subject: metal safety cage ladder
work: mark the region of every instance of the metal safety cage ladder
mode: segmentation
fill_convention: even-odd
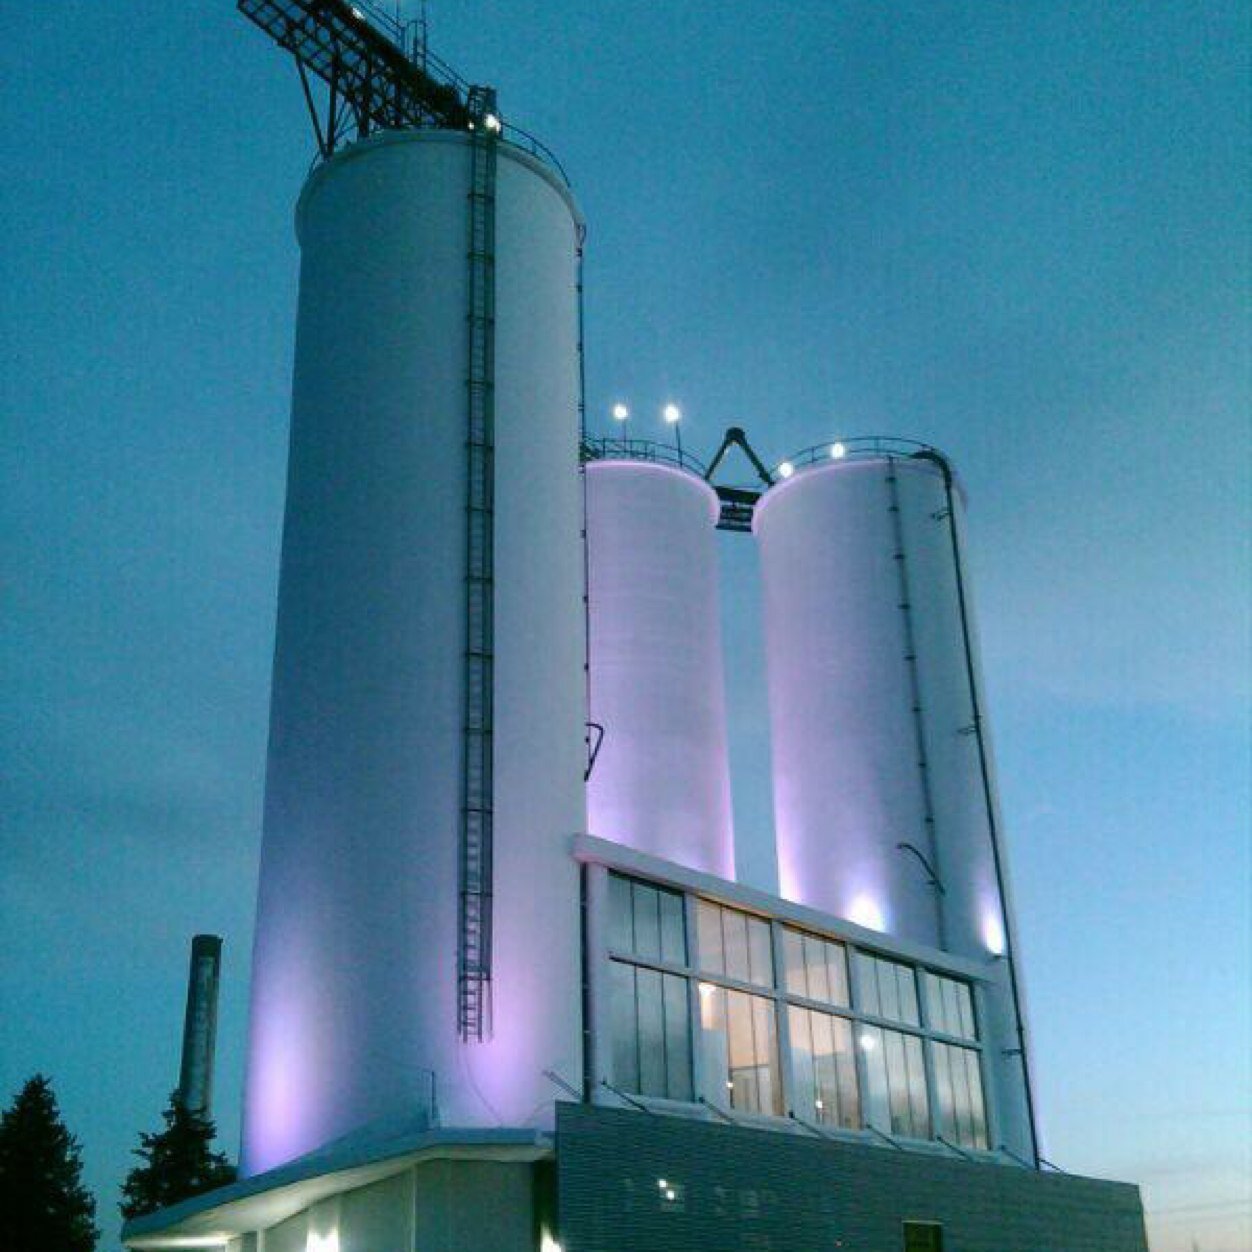
[[[469,92],[471,172],[468,200],[468,312],[466,536],[465,603],[466,620],[463,731],[463,782],[459,868],[458,1027],[463,1040],[482,1040],[491,1034],[493,827],[494,549],[494,392],[495,242],[498,121],[494,89],[474,86]]]

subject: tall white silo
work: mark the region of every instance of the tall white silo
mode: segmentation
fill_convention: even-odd
[[[803,470],[769,490],[755,508],[754,529],[761,553],[780,892],[786,897],[901,937],[937,944],[940,926],[937,896],[919,859],[896,846],[905,842],[933,862],[932,826],[914,708],[907,613],[902,609],[897,514],[893,510],[894,460],[835,460]]]
[[[590,718],[604,733],[587,788],[589,832],[692,868],[732,879],[735,872],[715,535],[719,506],[715,492],[699,477],[684,468],[641,459],[598,459],[586,467],[589,613]]]
[[[782,895],[885,932],[986,962],[989,989],[982,1005],[995,1068],[991,1078],[1003,1140],[1025,1155],[1034,1152],[1023,1052],[1023,1008],[1011,960],[1012,933],[996,791],[962,547],[962,497],[944,460],[928,450],[853,454],[804,467],[766,493],[757,507],[753,526],[761,551],[779,872]]]
[[[432,130],[381,134],[341,151],[310,175],[296,215],[302,262],[244,1117],[244,1171],[258,1173],[380,1118],[421,1116],[434,1098],[443,1125],[525,1124],[552,1101],[544,1069],[580,1074],[577,872],[567,853],[569,836],[585,827],[582,509],[578,470],[577,211],[563,182],[543,164],[500,140],[494,194],[494,570],[492,1022],[484,1042],[463,1041],[458,997],[459,879],[467,671],[467,381],[470,376],[471,137]]]

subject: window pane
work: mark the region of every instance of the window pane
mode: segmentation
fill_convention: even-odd
[[[687,962],[683,896],[667,891],[658,891],[661,937],[661,956],[664,961],[685,966]]]
[[[698,968],[713,973],[725,974],[725,960],[723,946],[720,911],[717,906],[700,899],[697,903],[697,916]]]
[[[794,1110],[801,1118],[820,1115],[820,1098],[817,1091],[810,1026],[812,1014],[807,1010],[793,1005],[788,1011]]]
[[[692,1098],[688,989],[687,979],[672,975],[663,975],[663,1000],[665,1027],[666,1069],[666,1095],[671,1099],[688,1100]]]
[[[858,1026],[857,1040],[863,1059],[866,1086],[864,1091],[865,1119],[868,1124],[885,1133],[891,1133],[892,1123],[889,1101],[886,1060],[883,1043],[883,1031],[878,1027]]]
[[[973,1040],[977,1038],[973,1007],[972,990],[968,983],[928,972],[925,977],[929,1026],[936,1031],[957,1037]]]
[[[701,1042],[705,1095],[712,1103],[752,1112],[781,1114],[781,1093],[778,1077],[773,1003],[762,998],[701,983]]]
[[[906,1083],[909,1094],[909,1129],[905,1132],[915,1138],[930,1137],[928,1102],[922,1040],[916,1036],[902,1036],[905,1041],[905,1050],[907,1073]]]
[[[873,957],[856,950],[855,959],[857,975],[858,1007],[864,1013],[874,1016],[882,1016],[878,991],[876,963]]]
[[[850,1005],[851,1001],[849,993],[846,957],[846,950],[842,944],[830,943],[822,944],[825,949],[829,988],[830,1003],[845,1007]]]
[[[661,953],[657,890],[635,881],[632,885],[634,928],[634,953],[645,959],[658,959]]]
[[[910,1025],[920,1025],[920,1015],[917,992],[915,971],[911,968],[897,963],[894,968],[898,992],[900,1015],[899,1020]]]
[[[614,961],[610,963],[611,979],[610,985],[612,1032],[612,1069],[613,1083],[627,1091],[636,1092],[639,1088],[634,968],[626,964]]]
[[[750,981],[760,986],[773,987],[774,981],[770,925],[758,917],[747,918],[748,925]]]
[[[788,928],[783,928],[783,950],[786,984],[786,989],[790,994],[809,997],[808,986],[805,969],[804,938],[800,933]]]
[[[910,1025],[920,1025],[915,974],[910,966],[857,952],[857,962],[860,1008],[868,1014]]]
[[[633,951],[633,925],[630,881],[614,873],[609,880],[609,944],[613,950],[628,953]]]
[[[747,919],[745,915],[734,910],[720,909],[725,947],[725,972],[728,977],[745,983],[751,981],[748,947]]]
[[[635,969],[638,1012],[640,1080],[638,1090],[641,1095],[664,1095],[666,1082],[664,1023],[661,990],[661,973],[651,970],[640,968]]]
[[[928,1112],[921,1041],[918,1037],[861,1025],[858,1029],[858,1045],[862,1051],[866,1072],[865,1104],[867,1122],[886,1133],[916,1138],[926,1137],[928,1133]]]
[[[859,1108],[850,1022],[830,1015],[795,1007],[790,1010],[789,1021],[792,1033],[793,1072],[797,1073],[797,1110],[800,1116],[813,1119],[821,1123],[851,1127],[859,1126]],[[797,1037],[801,1046],[797,1051]]]
[[[830,1001],[830,990],[824,950],[824,946],[821,941],[807,934],[804,938],[804,946],[809,998],[826,1002]]]
[[[937,1130],[944,1138],[963,1147],[985,1149],[988,1141],[978,1053],[974,1050],[936,1042],[932,1046],[938,1099]]]

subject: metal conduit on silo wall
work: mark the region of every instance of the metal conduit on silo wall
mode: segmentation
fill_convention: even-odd
[[[567,853],[568,837],[585,827],[582,512],[578,470],[577,213],[563,184],[534,159],[500,142],[495,199],[494,745],[493,1026],[486,1042],[462,1042],[458,1030],[458,834],[461,828],[466,621],[466,453],[470,141],[461,134],[431,131],[379,135],[340,152],[311,175],[296,215],[302,255],[287,499],[282,553],[244,1118],[244,1171],[256,1174],[382,1117],[421,1117],[435,1102],[444,1125],[521,1125],[551,1104],[543,1069],[579,1073],[578,874]]]
[[[756,508],[754,530],[761,552],[780,891],[784,896],[895,936],[986,961],[989,981],[982,1004],[997,1122],[1003,1142],[1033,1160],[1035,1148],[1024,1058],[1024,1012],[1009,953],[1012,934],[1005,867],[998,843],[998,805],[982,708],[977,646],[961,568],[962,498],[938,454],[903,454],[834,459],[803,468],[768,491]]]
[[[715,535],[719,504],[707,483],[683,469],[644,461],[604,459],[586,466],[591,720],[604,732],[588,785],[588,820],[591,833],[692,868],[733,880],[734,856]]]

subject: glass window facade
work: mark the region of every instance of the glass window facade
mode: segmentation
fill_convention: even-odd
[[[824,1124],[858,1130],[862,1126],[855,1056],[853,1049],[853,1024],[850,1020],[790,1004],[788,1014],[795,1111],[802,1117]]]
[[[781,1115],[783,1111],[777,1047],[774,1003],[769,999],[702,981],[699,985],[700,1007],[700,1048],[703,1097],[713,1104],[752,1113]]]
[[[716,1108],[753,1115],[794,1115],[804,1122],[848,1130],[870,1128],[898,1139],[942,1138],[962,1148],[985,1150],[990,1146],[973,987],[961,980],[709,900],[611,873],[608,923],[612,1082],[625,1093],[683,1101],[703,1100]]]
[[[840,1007],[850,1006],[846,948],[843,944],[823,939],[817,936],[788,927],[782,927],[786,989],[789,994]]]
[[[978,1052],[973,1049],[933,1041],[932,1045],[937,1128],[937,1133],[957,1146],[979,1149],[988,1148],[985,1109]]]
[[[702,972],[757,986],[773,987],[774,981],[770,924],[761,918],[700,899],[697,903],[697,925],[699,954],[698,965]]]
[[[958,1038],[973,1041],[977,1039],[977,1034],[971,990],[968,984],[926,970],[924,977],[928,1024],[934,1031]]]
[[[866,1014],[910,1026],[921,1025],[917,991],[916,973],[912,967],[857,950],[856,958],[859,998],[858,1007]]]

